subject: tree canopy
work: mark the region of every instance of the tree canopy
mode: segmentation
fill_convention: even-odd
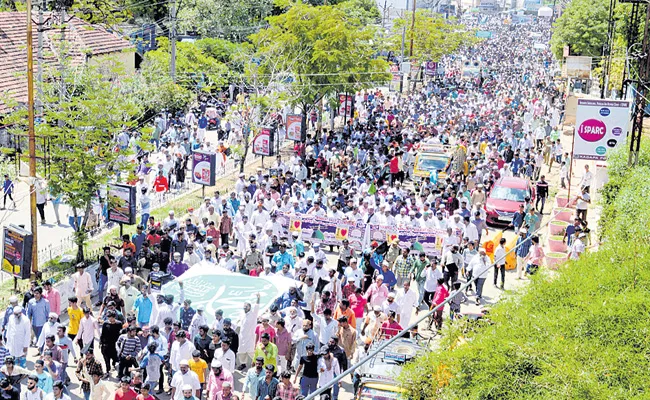
[[[438,14],[433,14],[429,10],[416,10],[414,30],[412,27],[412,12],[406,12],[404,18],[398,18],[393,21],[392,35],[389,39],[389,45],[394,52],[399,53],[401,49],[403,28],[406,27],[405,44],[405,53],[408,57],[410,40],[414,37],[413,56],[416,60],[425,61],[439,61],[442,56],[453,53],[462,45],[470,45],[477,40],[473,30],[468,30],[464,25],[448,21]]]
[[[608,26],[608,16],[609,0],[573,0],[568,5],[554,23],[553,35],[550,42],[552,52],[558,59],[562,58],[563,50],[565,45],[570,45],[570,51],[572,55],[577,55],[597,57],[601,55],[603,44],[607,36]]]
[[[193,91],[215,89],[228,81],[229,69],[221,60],[228,59],[228,51],[216,44],[214,40],[208,39],[203,39],[195,42],[177,42],[176,47],[176,70],[177,82],[182,86]],[[169,75],[171,58],[170,53],[170,45],[167,38],[158,38],[158,49],[146,53],[144,63],[143,70],[159,71],[161,75]]]
[[[180,8],[178,14],[180,31],[193,31],[204,37],[216,37],[241,42],[250,34],[267,25],[264,20],[273,11],[273,2],[269,0],[195,0],[190,3],[186,3]]]
[[[142,111],[141,103],[129,92],[131,88],[119,63],[106,60],[101,67],[84,65],[65,75],[66,85],[62,96],[57,82],[44,83],[43,122],[35,126],[36,137],[49,139],[49,155],[51,162],[47,177],[49,191],[56,196],[61,195],[65,202],[74,208],[75,216],[84,216],[79,232],[75,232],[75,240],[79,248],[78,259],[83,260],[83,246],[87,237],[86,226],[93,202],[97,200],[97,193],[110,182],[121,178],[126,180],[133,169],[129,167],[130,149],[122,150],[116,147],[115,138],[122,130],[134,128]],[[27,111],[22,109],[7,116],[7,122],[16,124],[10,129],[23,134]],[[145,140],[139,146],[146,147]]]
[[[346,14],[346,8],[340,5],[330,6],[314,6],[298,3],[290,7],[284,14],[268,17],[269,27],[249,36],[260,62],[257,72],[261,77],[277,77],[282,74],[286,75],[282,79],[287,89],[291,91],[296,104],[301,106],[304,112],[325,95],[342,91],[353,91],[383,83],[390,78],[386,61],[373,57],[377,52],[374,29],[365,25],[357,18]]]

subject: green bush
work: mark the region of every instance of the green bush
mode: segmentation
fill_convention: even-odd
[[[628,163],[629,147],[626,143],[608,156],[608,172],[609,180],[600,191],[602,198],[602,211],[599,223],[599,231],[601,238],[608,236],[612,237],[615,232],[622,233],[629,230],[624,226],[629,223],[628,218],[632,218],[636,221],[640,220],[648,208],[643,206],[641,202],[648,202],[648,187],[646,178],[650,169],[650,144],[643,140],[639,154],[637,167],[630,169]],[[646,235],[644,226],[640,225],[642,231]],[[635,200],[634,196],[638,196]]]
[[[650,251],[647,247],[617,246],[612,243],[562,268],[552,280],[542,276],[536,277],[524,293],[505,299],[493,308],[490,317],[493,324],[463,335],[459,326],[451,328],[442,351],[431,352],[406,366],[399,379],[411,399],[593,399],[642,398],[650,388],[650,371],[648,364],[650,323],[648,319],[650,304],[647,300],[650,283],[650,270],[644,267],[650,262]],[[468,343],[454,346],[455,341],[462,334]]]

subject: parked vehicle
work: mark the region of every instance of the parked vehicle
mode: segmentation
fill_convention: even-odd
[[[534,199],[535,195],[534,187],[528,179],[513,177],[505,177],[498,180],[493,186],[488,194],[484,207],[487,215],[487,223],[491,225],[507,225],[511,223],[514,213],[518,211],[520,204],[524,204],[527,198]]]

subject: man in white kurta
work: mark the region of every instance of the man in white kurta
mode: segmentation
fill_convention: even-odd
[[[418,301],[418,297],[414,290],[410,289],[410,281],[404,282],[404,288],[399,291],[398,296],[397,302],[399,306],[400,312],[399,310],[398,320],[399,324],[404,328],[408,327],[414,310],[416,308]]]
[[[239,345],[237,357],[238,357],[240,365],[247,366],[249,361],[252,362],[253,360],[255,349],[255,329],[259,312],[260,293],[256,294],[257,299],[256,303],[253,307],[249,302],[244,303],[244,313],[239,319],[237,325],[240,329],[239,334]]]
[[[30,344],[31,338],[31,328],[29,319],[24,315],[22,313],[23,309],[20,305],[13,308],[13,314],[10,318],[6,326],[6,347],[9,351],[11,356],[14,356],[16,360],[16,364],[22,367],[25,367],[27,350]]]

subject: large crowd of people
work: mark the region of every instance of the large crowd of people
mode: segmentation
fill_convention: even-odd
[[[505,239],[495,251],[493,264],[482,245],[487,235],[485,208],[486,194],[500,177],[527,177],[536,187],[537,199],[528,199],[511,222],[523,244],[517,248],[518,277],[523,279],[543,263],[537,231],[549,192],[545,174],[557,168],[563,184],[568,184],[569,154],[560,144],[558,127],[563,113],[563,95],[553,81],[551,53],[532,48],[531,34],[548,37],[548,21],[506,25],[500,16],[484,20],[481,29],[493,31],[493,38],[444,59],[445,75],[433,77],[407,94],[368,90],[356,93],[354,116],[339,130],[322,129],[297,146],[292,158],[276,157],[270,168],[239,176],[232,192],[215,191],[195,208],[171,211],[162,221],[151,215],[151,192],[161,194],[185,180],[187,158],[195,148],[210,149],[204,138],[209,123],[226,142],[236,127],[223,123],[221,111],[205,105],[178,118],[156,118],[154,138],[159,169],[152,181],[146,154],[141,154],[142,178],[137,182],[141,217],[135,235],[125,235],[120,246],[106,245],[95,277],[80,263],[73,277],[74,293],[63,309],[59,292],[48,282],[34,283],[22,300],[13,296],[4,314],[0,347],[0,396],[9,399],[66,399],[73,393],[87,399],[146,400],[168,393],[174,400],[297,399],[322,387],[366,354],[372,342],[392,337],[410,325],[417,313],[453,297],[449,304],[450,319],[457,318],[468,295],[480,305],[485,281],[493,276],[494,285],[504,289]],[[279,275],[295,282],[266,310],[260,310],[259,295],[242,305],[241,315],[225,315],[221,309],[209,317],[202,306],[193,307],[180,279],[180,297],[161,294],[161,286],[193,268],[219,268],[256,277]],[[370,244],[369,248],[353,249],[345,239],[337,246],[324,246],[293,231],[286,237],[277,212],[330,217],[383,225],[436,229],[446,232],[440,257],[400,245],[399,241]],[[421,146],[444,145],[452,156],[450,166],[425,178],[413,176],[415,158]],[[569,243],[583,237],[591,174],[583,174],[580,214],[567,234]],[[466,75],[463,64],[480,61],[480,75]],[[443,329],[445,315],[441,309],[434,314],[435,330]],[[479,277],[466,293],[458,290],[462,282]],[[38,352],[38,360],[27,369],[27,352]],[[324,395],[337,400],[340,388],[335,384]],[[69,374],[74,374],[81,385],[71,390]],[[133,140],[127,136],[119,140],[126,147]],[[225,145],[212,150],[226,155]],[[91,297],[98,286],[97,303]]]

